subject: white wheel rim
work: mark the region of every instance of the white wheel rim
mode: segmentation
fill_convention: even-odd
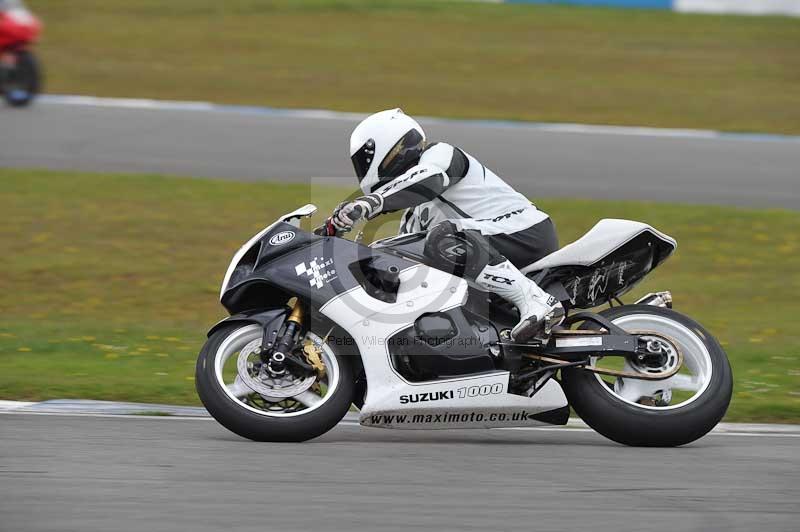
[[[321,349],[321,356],[327,376],[327,391],[321,396],[310,390],[289,398],[305,405],[304,409],[288,412],[270,411],[257,408],[243,401],[240,397],[244,392],[251,392],[245,397],[259,395],[248,388],[238,376],[233,382],[226,383],[223,374],[223,369],[230,358],[252,341],[261,338],[264,329],[257,325],[249,325],[233,331],[219,346],[214,356],[215,374],[217,382],[226,395],[239,406],[257,414],[269,417],[295,417],[303,415],[318,409],[332,397],[339,386],[340,374],[338,362],[330,347],[318,336],[309,331],[303,339],[311,341]],[[314,398],[307,394],[313,394]]]
[[[681,350],[684,358],[681,372],[667,379],[657,381],[617,378],[614,389],[609,387],[600,374],[595,375],[605,391],[620,400],[639,408],[651,410],[669,410],[684,407],[701,397],[711,382],[713,367],[710,354],[699,332],[693,331],[677,321],[661,316],[650,314],[631,314],[611,320],[614,324],[628,331],[661,333],[674,341]],[[672,390],[689,391],[694,392],[692,396],[675,404],[660,406],[648,405],[637,402],[644,397],[652,397],[665,390],[671,395]],[[626,361],[625,371],[636,371],[636,369]],[[602,364],[599,358],[593,357],[592,364]]]

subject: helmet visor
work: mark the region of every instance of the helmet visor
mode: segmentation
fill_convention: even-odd
[[[425,141],[420,132],[415,129],[411,129],[392,147],[379,165],[378,172],[378,177],[397,177],[403,174],[407,170],[417,164],[424,148]]]
[[[351,159],[356,175],[360,183],[364,178],[372,162],[375,151],[375,144],[373,139],[369,139],[362,147],[352,155]]]

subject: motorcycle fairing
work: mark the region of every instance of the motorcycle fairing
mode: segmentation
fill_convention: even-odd
[[[367,396],[359,418],[361,425],[403,429],[417,429],[520,426],[541,424],[540,414],[561,409],[567,406],[566,398],[557,382],[550,380],[531,398],[508,393],[509,371],[490,371],[482,374],[423,382],[408,382],[393,366],[386,339],[411,326],[422,314],[447,311],[464,304],[468,292],[466,280],[421,264],[415,264],[400,271],[396,302],[382,301],[371,296],[359,285],[332,298],[319,311],[348,332],[358,346],[368,383]]]
[[[222,327],[230,323],[240,323],[245,324],[254,323],[259,325],[263,328],[267,328],[267,337],[273,336],[282,325],[285,318],[289,313],[289,307],[284,306],[263,310],[264,309],[246,311],[241,313],[231,315],[226,318],[219,321],[208,331],[207,336],[209,337]]]
[[[427,232],[415,232],[386,238],[375,241],[369,246],[374,249],[380,249],[390,253],[408,258],[424,264],[428,263],[429,260],[424,253],[425,241]]]
[[[237,264],[226,278],[227,284],[222,291],[221,303],[232,313],[240,312],[253,308],[263,307],[265,302],[274,301],[284,302],[292,295],[298,296],[312,304],[315,308],[323,305],[333,297],[358,287],[366,287],[371,297],[378,299],[389,288],[380,282],[384,278],[388,281],[413,263],[400,257],[377,251],[347,240],[330,237],[321,237],[296,229],[294,240],[274,251],[268,244],[271,237],[285,230],[286,225],[275,225],[261,233],[239,257]]]
[[[0,49],[29,44],[36,41],[41,31],[41,22],[28,10],[21,3],[15,2],[5,8],[2,2],[0,2]]]
[[[336,294],[344,292],[358,285],[364,286],[372,297],[393,300],[397,273],[413,263],[400,257],[376,251],[347,240],[318,236],[300,229],[298,219],[313,215],[317,209],[314,205],[309,204],[284,215],[248,240],[235,254],[226,272],[220,291],[220,301],[231,314],[241,313],[264,307],[265,302],[276,301],[284,302],[291,295],[298,295],[319,307]]]
[[[232,287],[231,283],[231,279],[236,269],[241,265],[243,260],[248,253],[253,253],[254,247],[260,254],[260,250],[263,246],[264,237],[272,235],[276,226],[283,223],[289,224],[294,228],[299,228],[299,219],[313,215],[318,208],[312,204],[307,204],[282,216],[275,222],[271,224],[252,237],[243,245],[237,251],[230,263],[222,283],[220,291],[220,299],[222,299],[226,291]]]
[[[602,219],[585,234],[577,240],[542,258],[526,267],[521,269],[525,274],[532,272],[560,266],[591,266],[612,254],[616,250],[640,235],[648,232],[656,240],[660,241],[663,255],[658,262],[662,262],[677,248],[677,243],[674,239],[645,223],[620,219]]]
[[[509,394],[507,390],[509,372],[498,372],[492,374],[480,375],[421,384],[417,386],[397,384],[389,388],[382,389],[371,397],[373,387],[369,386],[367,400],[359,416],[360,424],[371,427],[416,430],[466,428],[490,428],[532,426],[547,424],[565,424],[568,417],[568,409],[566,397],[556,381],[550,380],[532,397]],[[467,396],[474,390],[496,392],[486,395]],[[397,404],[402,399],[409,401],[404,404]]]
[[[524,273],[532,277],[546,290],[558,297],[572,308],[591,308],[625,294],[655,268],[666,260],[676,249],[677,245],[675,240],[646,224],[627,220],[605,219],[599,222],[583,237],[521,270]]]

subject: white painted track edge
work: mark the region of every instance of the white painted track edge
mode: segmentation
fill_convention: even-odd
[[[48,105],[56,105],[129,109],[139,109],[145,111],[169,111],[243,114],[247,115],[283,117],[299,119],[355,120],[367,117],[365,113],[345,112],[321,109],[296,109],[255,106],[218,104],[202,101],[187,101],[134,98],[124,98],[50,94],[41,96],[38,102]],[[473,126],[515,128],[531,129],[544,132],[669,138],[758,141],[779,141],[800,142],[800,136],[755,132],[730,132],[704,129],[682,128],[662,128],[658,127],[546,122],[521,121],[494,119],[458,119],[418,116],[419,119],[434,123],[453,123]]]

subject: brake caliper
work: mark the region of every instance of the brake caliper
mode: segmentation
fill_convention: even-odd
[[[313,366],[317,373],[319,378],[323,377],[325,373],[325,366],[322,360],[321,353],[321,348],[313,342],[308,342],[303,346],[303,351],[309,364]]]

